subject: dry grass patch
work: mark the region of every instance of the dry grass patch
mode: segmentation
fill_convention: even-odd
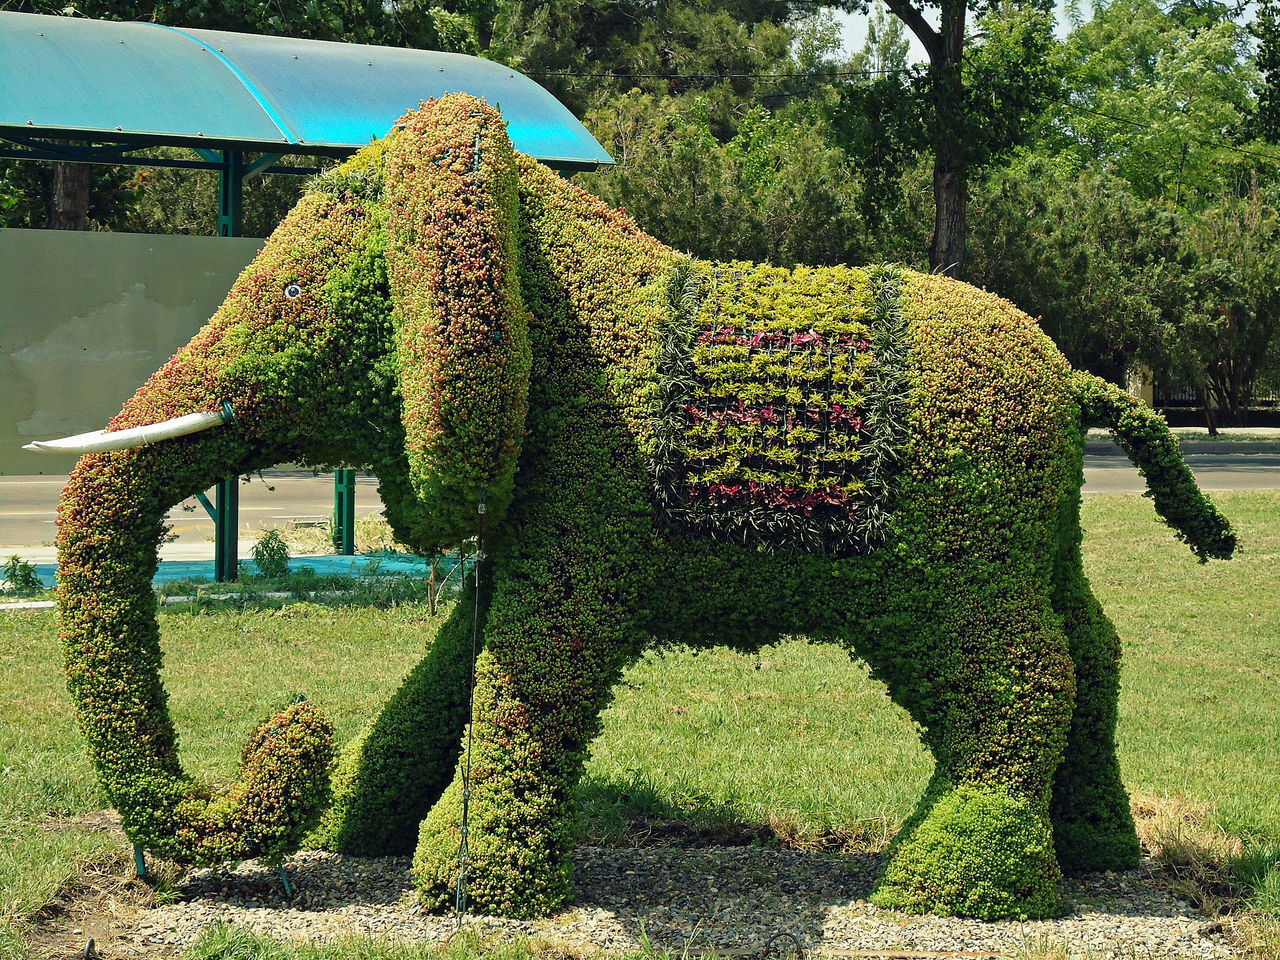
[[[1156,797],[1145,795],[1134,795],[1131,804],[1140,839],[1144,847],[1175,880],[1178,894],[1191,900],[1212,916],[1225,912],[1217,908],[1239,899],[1241,892],[1231,876],[1229,864],[1244,853],[1244,844],[1211,821],[1212,811],[1210,805],[1181,797]]]
[[[121,936],[131,929],[142,912],[164,902],[182,872],[179,867],[162,862],[149,862],[150,875],[145,879],[137,877],[126,849],[85,862],[79,876],[66,886],[23,927],[29,956],[42,960],[68,960],[85,957],[88,944],[93,941],[92,955],[103,960],[129,960],[142,955]]]
[[[330,518],[320,523],[304,525],[289,525],[278,531],[287,543],[291,553],[295,555],[332,553],[334,546],[334,535],[333,522]],[[389,524],[379,512],[356,518],[355,531],[355,546],[357,553],[401,551],[407,549],[397,542]]]
[[[1255,914],[1240,918],[1235,924],[1233,928],[1241,943],[1245,945],[1258,960],[1280,960],[1280,920],[1262,915]]]
[[[1212,822],[1210,806],[1186,798],[1134,796],[1132,809],[1143,846],[1172,879],[1175,894],[1193,903],[1208,916],[1220,918],[1226,932],[1234,943],[1261,960],[1280,960],[1280,919],[1251,908],[1249,891],[1241,881],[1238,865],[1248,852],[1245,844]]]

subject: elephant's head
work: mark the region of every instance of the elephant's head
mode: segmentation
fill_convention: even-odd
[[[159,853],[193,864],[281,853],[296,846],[323,804],[332,752],[330,728],[309,703],[296,704],[264,724],[246,749],[241,780],[217,797],[183,773],[158,671],[161,658],[151,585],[166,510],[219,480],[283,462],[369,467],[379,474],[390,519],[402,539],[423,550],[458,542],[472,531],[480,502],[499,517],[508,504],[526,416],[530,365],[529,332],[516,269],[517,161],[498,111],[471,97],[454,94],[410,112],[390,135],[318,180],[247,267],[210,323],[143,386],[109,425],[112,432],[222,409],[234,411],[230,423],[160,443],[85,455],[71,477],[59,509],[59,598],[71,690],[93,759],[131,837]]]

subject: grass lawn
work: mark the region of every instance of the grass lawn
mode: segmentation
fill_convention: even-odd
[[[860,667],[836,650],[793,641],[752,656],[720,651],[698,654],[679,651],[646,657],[628,672],[607,717],[582,793],[588,836],[617,837],[636,815],[675,816],[702,827],[764,827],[800,845],[879,841],[892,833],[921,791],[928,768],[910,723]],[[1280,491],[1223,493],[1216,498],[1243,533],[1244,550],[1236,561],[1200,566],[1157,520],[1148,500],[1135,496],[1089,496],[1085,502],[1088,575],[1125,641],[1120,740],[1125,776],[1134,795],[1199,808],[1216,827],[1255,846],[1280,841]],[[166,677],[188,767],[216,780],[230,776],[244,738],[257,721],[299,691],[313,698],[336,720],[341,740],[353,735],[420,655],[435,626],[422,605],[381,609],[300,604],[277,610],[161,613],[167,656]],[[84,862],[118,845],[85,817],[103,806],[71,719],[52,613],[0,613],[0,918],[27,917],[47,903]],[[18,953],[15,932],[0,919],[0,957]]]

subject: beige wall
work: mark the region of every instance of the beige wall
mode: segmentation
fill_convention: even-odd
[[[20,448],[28,442],[101,429],[142,382],[200,329],[223,299],[238,274],[263,243],[257,239],[0,229],[0,475],[65,473],[74,465],[74,457],[28,452]]]

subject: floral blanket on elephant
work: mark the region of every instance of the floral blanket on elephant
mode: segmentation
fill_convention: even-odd
[[[661,405],[657,416],[655,468],[661,512],[670,525],[737,542],[838,555],[865,553],[878,543],[887,524],[892,476],[902,440],[903,359],[898,271],[891,268],[782,268],[762,265],[696,263],[679,272],[672,287],[676,318],[663,345]]]

